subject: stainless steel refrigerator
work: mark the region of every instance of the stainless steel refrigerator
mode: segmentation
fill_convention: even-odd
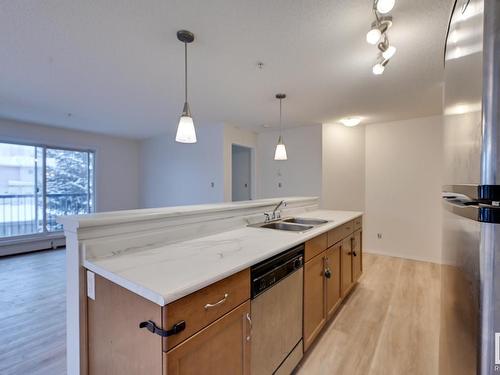
[[[450,21],[445,50],[444,117],[443,245],[442,261],[449,266],[444,268],[442,280],[442,320],[440,350],[441,373],[457,373],[500,374],[500,348],[496,347],[500,338],[500,143],[499,135],[500,116],[500,0],[456,0]]]

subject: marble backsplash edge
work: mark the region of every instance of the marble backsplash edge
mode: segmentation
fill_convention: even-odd
[[[173,221],[167,226],[129,233],[118,233],[113,235],[80,241],[83,259],[89,260],[102,258],[119,255],[124,253],[137,252],[171,244],[190,240],[232,230],[263,221],[264,218],[263,213],[255,213],[238,215],[234,215],[234,212],[227,212],[231,215],[227,217],[204,217],[202,221],[186,222],[177,222]],[[309,200],[305,205],[296,204],[290,207],[286,207],[280,210],[283,217],[296,216],[302,213],[313,211],[318,209],[318,204],[311,205]]]

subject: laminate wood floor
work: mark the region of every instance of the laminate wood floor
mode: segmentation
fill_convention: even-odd
[[[444,370],[440,361],[440,346],[441,286],[442,266],[436,264],[383,256],[379,256],[365,253],[363,257],[364,263],[364,273],[355,289],[339,312],[336,318],[327,328],[308,354],[297,372],[300,375],[358,375],[399,375],[403,374],[420,375],[438,375],[458,374]],[[463,366],[459,374],[475,374],[474,368]],[[466,364],[473,363],[474,358],[462,358]]]
[[[65,345],[66,341],[66,311],[65,298],[66,294],[65,279],[65,249],[52,250],[0,258],[0,375],[58,375],[66,373]]]
[[[364,274],[336,318],[319,338],[296,373],[300,375],[389,375],[393,374],[428,375],[451,373],[440,371],[439,355],[440,309],[440,281],[443,268],[435,264],[368,254],[364,254]],[[0,258],[0,375],[16,374],[57,375],[66,374],[65,361],[65,250],[61,249],[9,257]]]

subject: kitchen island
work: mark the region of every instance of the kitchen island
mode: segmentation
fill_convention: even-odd
[[[113,366],[118,362],[132,373],[145,372],[163,374],[168,372],[182,374],[180,363],[197,351],[194,337],[209,342],[215,347],[237,350],[242,359],[231,364],[245,373],[250,373],[250,351],[244,340],[251,341],[250,280],[250,267],[298,245],[305,244],[304,263],[304,348],[308,348],[342,298],[347,295],[361,272],[361,212],[319,210],[317,198],[283,198],[287,205],[279,210],[280,216],[322,219],[328,222],[303,231],[294,232],[247,226],[263,221],[281,199],[272,199],[235,203],[130,211],[59,218],[64,225],[68,243],[68,314],[68,373],[124,373]],[[206,299],[206,306],[219,301],[220,294],[224,298],[220,308],[206,309],[208,316],[197,317],[196,308],[191,308],[190,302]],[[338,266],[333,272],[338,283],[332,295],[338,295],[332,306],[328,292],[329,272]],[[349,265],[349,280],[344,288],[339,272],[342,261]],[[308,267],[320,264],[321,279],[315,278],[316,272],[307,273]],[[183,328],[171,315],[186,315]],[[308,297],[314,305],[318,303],[318,295],[323,295],[321,306],[305,306]],[[225,332],[216,342],[215,324]],[[180,336],[165,338],[168,330],[177,330]],[[353,258],[353,246],[358,246],[359,258]],[[344,256],[341,247],[342,241],[348,241],[343,245],[347,250]],[[246,339],[234,341],[235,333]],[[138,364],[139,358],[153,366]],[[219,345],[240,342],[239,346]],[[307,291],[308,285],[314,285],[314,290]],[[138,323],[144,323],[142,330]],[[130,330],[123,332],[123,326]]]

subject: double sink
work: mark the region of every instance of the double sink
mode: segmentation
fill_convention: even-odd
[[[295,217],[291,218],[280,219],[273,221],[249,225],[250,227],[254,227],[271,229],[289,231],[294,231],[301,232],[309,230],[318,225],[324,224],[328,222],[327,220],[308,218],[302,218]]]

